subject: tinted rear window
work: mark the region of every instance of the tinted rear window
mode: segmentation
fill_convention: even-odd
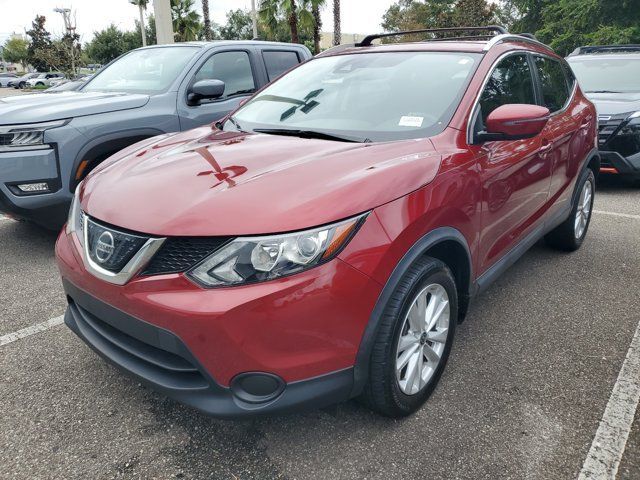
[[[560,62],[546,57],[535,56],[534,58],[540,81],[542,92],[544,105],[552,112],[554,112],[562,109],[568,100],[570,94],[567,80],[564,69]]]
[[[270,82],[299,63],[300,61],[297,53],[290,51],[263,51],[263,57]]]

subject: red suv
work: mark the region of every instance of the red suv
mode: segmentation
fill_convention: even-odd
[[[420,407],[435,388],[450,353],[456,324],[463,319],[471,301],[543,235],[552,246],[569,251],[579,248],[587,233],[594,196],[594,175],[599,171],[595,108],[583,95],[565,61],[533,38],[508,34],[498,27],[474,28],[477,37],[437,38],[441,32],[427,31],[434,41],[373,45],[374,35],[357,45],[334,48],[296,68],[262,90],[220,124],[142,141],[105,161],[78,187],[67,225],[55,246],[69,304],[65,323],[98,353],[136,378],[178,400],[215,416],[233,417],[319,407],[357,397],[385,416],[406,416]]]

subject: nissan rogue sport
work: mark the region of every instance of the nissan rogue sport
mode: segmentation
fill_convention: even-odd
[[[399,418],[417,410],[435,389],[450,354],[456,326],[464,317],[472,300],[540,238],[562,251],[578,250],[587,235],[594,197],[594,175],[599,171],[595,108],[583,95],[563,58],[532,38],[509,34],[499,27],[476,28],[473,40],[457,37],[411,43],[373,44],[374,35],[357,45],[337,47],[301,65],[262,90],[218,124],[144,140],[107,159],[77,189],[67,225],[55,247],[68,301],[65,323],[96,352],[137,379],[180,401],[218,417],[236,417],[320,407],[358,397],[380,414]]]

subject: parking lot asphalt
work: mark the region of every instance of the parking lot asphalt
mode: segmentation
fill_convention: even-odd
[[[466,321],[459,327],[450,362],[433,397],[414,417],[394,421],[374,415],[353,401],[328,410],[247,421],[222,421],[208,418],[143,387],[102,361],[62,324],[0,347],[0,478],[31,479],[187,478],[192,479],[317,479],[474,478],[575,479],[583,466],[640,320],[638,293],[640,282],[640,187],[613,181],[600,185],[589,235],[581,250],[572,254],[557,253],[538,243],[475,303]],[[0,337],[63,314],[65,303],[53,258],[55,236],[29,225],[0,218]],[[617,476],[623,479],[640,479],[640,411],[635,418]]]

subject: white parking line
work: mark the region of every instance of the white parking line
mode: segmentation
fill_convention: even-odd
[[[64,315],[61,316],[56,317],[41,323],[36,324],[17,331],[12,333],[7,334],[0,337],[0,347],[9,344],[18,340],[47,330],[63,323]]]
[[[593,213],[618,217],[631,219],[640,220],[640,215],[636,215],[630,214],[621,213],[605,211],[597,210],[593,210]]]
[[[624,361],[603,416],[582,469],[579,476],[579,480],[595,479],[615,479],[626,447],[626,443],[633,423],[637,407],[640,399],[640,323],[639,323]]]
[[[6,221],[10,221],[11,220],[10,218],[0,214],[0,222]]]

